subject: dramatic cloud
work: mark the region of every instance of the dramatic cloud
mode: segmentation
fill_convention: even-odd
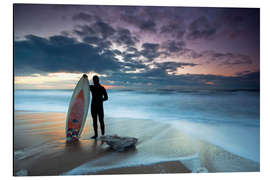
[[[215,35],[216,31],[217,31],[217,27],[213,24],[210,23],[208,19],[204,16],[202,16],[195,20],[190,24],[188,29],[189,31],[187,35],[187,39],[193,40],[200,39],[208,39],[214,35]]]
[[[98,48],[102,49],[106,49],[111,48],[109,47],[113,44],[111,42],[98,37],[92,36],[87,36],[83,38],[83,40],[84,42],[92,45],[96,45]]]
[[[138,59],[141,55],[141,54],[137,49],[131,52],[129,51],[123,53],[122,56],[124,59],[124,60],[128,62],[132,61],[136,61],[140,60]]]
[[[111,36],[115,33],[115,29],[109,24],[102,21],[97,21],[93,24],[89,25],[79,25],[73,30],[75,34],[76,34],[82,37],[89,36],[98,36],[100,38],[106,39]]]
[[[165,42],[163,42],[165,43],[161,46],[170,52],[171,53],[179,52],[180,51],[184,50],[186,43],[183,41],[174,41],[170,40]]]
[[[32,5],[14,5],[14,64],[15,76],[20,75],[46,74],[58,72],[75,73],[93,72],[106,75],[102,77],[103,81],[114,83],[125,86],[139,86],[143,87],[147,84],[153,86],[170,86],[219,87],[258,87],[260,48],[259,44],[260,36],[260,14],[259,9],[253,8],[202,8],[180,7],[160,7],[120,6],[112,6]]]
[[[78,25],[73,31],[73,32],[81,37],[90,36],[97,36],[97,34],[93,29],[91,26],[87,25]]]
[[[195,50],[183,48],[180,53],[183,57],[191,59],[199,59],[203,62],[208,64],[213,63],[220,65],[225,65],[229,66],[242,65],[252,64],[253,62],[250,56],[244,55],[243,54],[227,53],[212,51],[208,51],[196,52]]]
[[[158,52],[160,45],[155,43],[144,43],[142,46],[143,50],[141,51],[141,55],[147,58],[147,61],[151,61],[155,58],[159,57],[161,54],[162,53]]]
[[[147,17],[147,19],[143,16],[144,12],[140,13],[134,11],[128,12],[125,11],[120,17],[123,21],[135,26],[136,27],[143,31],[154,32],[156,32],[157,29],[156,24],[152,17]],[[144,10],[139,10],[142,11]]]
[[[121,28],[115,29],[110,25],[106,23],[101,21],[98,21],[91,25],[78,25],[73,31],[73,32],[81,37],[84,42],[104,47],[108,47],[112,45],[111,41],[112,42],[114,42],[118,45],[122,45],[126,47],[134,46],[139,41],[136,37],[131,34],[129,30],[125,28]]]
[[[77,14],[72,17],[73,20],[76,20],[89,22],[93,20],[94,19],[93,16],[87,13],[85,13],[81,12]]]
[[[147,21],[143,21],[139,24],[139,28],[142,30],[152,31],[156,31],[155,26],[156,28],[156,23],[154,21],[150,20],[145,20]]]
[[[220,65],[228,65],[230,66],[235,65],[239,65],[252,64],[252,60],[249,56],[240,54],[228,53],[223,53],[212,51],[204,51],[200,53],[197,53],[193,51],[190,55],[194,58],[199,58],[203,59],[206,63],[212,63],[214,62],[219,64]]]
[[[228,65],[235,65],[248,64],[252,64],[252,59],[248,56],[240,54],[226,53],[220,53],[212,51],[206,51],[202,53],[204,57],[205,56],[210,58],[208,59],[211,61],[216,61],[221,64]]]
[[[184,26],[180,23],[177,24],[173,23],[174,24],[164,25],[162,26],[160,30],[160,33],[163,34],[168,34],[178,39],[182,39],[185,33],[185,31],[186,31]]]
[[[132,46],[136,45],[134,44],[139,41],[135,36],[132,36],[129,30],[125,28],[120,28],[117,30],[116,37],[115,35],[114,40],[117,44],[122,45],[126,45],[127,47]]]
[[[112,36],[115,32],[114,28],[110,25],[102,21],[98,21],[93,25],[95,32],[100,33],[103,38],[105,39],[110,36]]]
[[[84,43],[80,43],[71,38],[66,37],[62,36],[53,36],[48,39],[39,37],[32,35],[26,36],[26,40],[20,41],[15,41],[14,44],[15,74],[23,74],[26,67],[27,68],[34,69],[39,71],[50,72],[85,72],[92,71],[99,72],[112,71],[117,71],[120,67],[117,61],[113,55],[114,53],[110,51],[106,51],[102,52],[99,48],[95,48],[88,44]]]

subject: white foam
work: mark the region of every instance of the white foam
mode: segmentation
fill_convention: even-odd
[[[82,175],[94,173],[101,171],[118,168],[125,167],[129,167],[145,165],[150,165],[158,163],[174,161],[179,161],[186,165],[188,167],[186,168],[195,169],[199,169],[200,167],[199,158],[198,154],[195,154],[191,156],[176,158],[164,158],[156,156],[152,156],[151,154],[148,154],[144,156],[140,155],[141,156],[133,156],[121,161],[117,161],[117,163],[113,164],[111,163],[118,159],[121,154],[117,153],[113,153],[111,154],[106,156],[84,164],[69,171],[62,174],[63,175]]]
[[[177,128],[185,132],[198,138],[221,147],[228,151],[236,154],[242,157],[258,162],[260,162],[260,130],[258,127],[244,126],[240,126],[229,124],[224,124],[220,125],[214,124],[209,124],[197,123],[186,121],[175,121],[174,123],[170,122]]]

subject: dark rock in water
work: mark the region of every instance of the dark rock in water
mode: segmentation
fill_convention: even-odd
[[[109,135],[105,135],[107,136],[102,136],[97,139],[100,140],[103,142],[104,142],[109,145],[112,149],[120,152],[125,151],[131,148],[134,148],[136,143],[137,143],[138,139],[133,137],[120,137],[116,135],[113,136]]]

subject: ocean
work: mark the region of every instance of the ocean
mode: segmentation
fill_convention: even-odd
[[[119,134],[125,136],[134,136],[138,137],[140,143],[137,147],[138,150],[146,152],[153,155],[151,159],[150,156],[137,155],[124,162],[131,165],[138,163],[151,163],[166,160],[175,159],[179,155],[179,159],[183,162],[190,157],[199,155],[195,153],[184,153],[177,150],[183,142],[173,139],[170,133],[183,132],[190,136],[221,148],[236,155],[260,164],[260,94],[256,91],[213,91],[209,90],[205,91],[174,91],[154,90],[150,91],[128,90],[108,90],[109,101],[104,102],[105,124],[108,124],[111,133]],[[14,95],[14,110],[24,112],[67,112],[70,99],[72,94],[72,90],[15,90]],[[92,165],[86,164],[66,173],[69,174],[80,174],[89,173],[86,167]],[[166,141],[169,150],[158,153],[153,152],[153,146],[161,147],[159,141]],[[91,115],[89,111],[86,126],[91,126]],[[188,167],[193,165],[186,163]],[[152,149],[147,146],[151,144]],[[17,121],[15,117],[15,126]],[[90,137],[82,137],[86,139]],[[173,144],[177,141],[177,145]],[[147,142],[148,145],[143,145]]]

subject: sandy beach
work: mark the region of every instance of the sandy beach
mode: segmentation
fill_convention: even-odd
[[[182,132],[177,131],[165,124],[153,127],[143,131],[144,126],[150,127],[152,121],[130,120],[121,121],[121,119],[105,118],[107,127],[106,134],[114,134],[117,132],[122,135],[139,137],[139,141],[136,149],[120,153],[114,152],[101,142],[89,139],[93,133],[91,123],[91,119],[87,119],[84,130],[78,143],[74,144],[68,144],[65,140],[65,113],[35,113],[31,112],[15,111],[14,122],[14,175],[42,176],[43,175],[69,175],[92,174],[140,174],[163,173],[184,173],[195,172],[204,167],[209,172],[239,172],[260,171],[259,163],[241,157],[231,153],[219,147],[194,138]],[[159,132],[156,136],[152,135]],[[121,131],[115,129],[122,129]]]
[[[21,170],[27,170],[27,175],[31,176],[54,175],[59,175],[80,165],[95,159],[100,158],[107,154],[113,152],[107,147],[103,149],[101,142],[89,139],[90,140],[81,140],[77,143],[74,144],[66,143],[64,134],[65,120],[65,113],[41,113],[15,112],[15,125],[14,148],[15,155],[14,156],[14,175]],[[165,163],[155,163],[151,165],[140,166],[121,168],[115,168],[110,170],[106,170],[95,173],[97,174],[137,174],[144,173],[142,174],[151,173],[185,173],[190,172],[181,162],[167,162]],[[15,128],[19,125],[25,125],[31,123],[33,127],[31,131],[18,130]],[[40,130],[35,124],[50,122],[55,121],[55,125],[48,125]],[[88,136],[88,134],[90,127],[86,125],[82,136]],[[27,154],[22,152],[29,149],[28,147],[33,147],[30,151],[34,152]],[[130,153],[134,153],[134,151],[121,153],[126,156]]]

